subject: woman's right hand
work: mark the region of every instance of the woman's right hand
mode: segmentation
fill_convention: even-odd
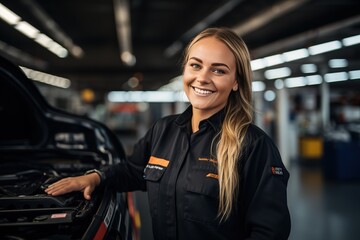
[[[48,186],[45,190],[46,193],[53,196],[56,196],[75,191],[82,191],[85,199],[90,200],[91,198],[91,193],[94,191],[95,187],[99,185],[101,180],[99,175],[96,173],[92,173],[90,174],[81,176],[64,178]]]

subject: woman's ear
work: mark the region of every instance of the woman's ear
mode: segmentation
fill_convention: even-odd
[[[237,91],[238,89],[238,85],[237,81],[236,81],[232,89],[233,91]]]

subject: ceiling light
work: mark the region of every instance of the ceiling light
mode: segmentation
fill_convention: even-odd
[[[50,38],[44,34],[41,33],[36,37],[35,41],[44,47],[47,48],[51,47],[51,43],[52,45],[54,41]]]
[[[328,63],[331,68],[343,68],[348,66],[348,61],[345,59],[330,59]]]
[[[252,60],[251,63],[251,67],[253,71],[265,68],[266,67],[265,63],[263,59],[255,59],[257,60]]]
[[[274,85],[276,89],[280,89],[279,90],[284,88],[284,84],[283,80],[279,79],[278,79],[274,81]]]
[[[266,92],[265,90],[264,97],[265,100],[270,102],[275,100],[276,96],[276,93],[275,92],[271,90],[267,90]]]
[[[126,65],[130,66],[134,66],[136,62],[136,58],[135,57],[132,53],[128,51],[125,51],[121,53],[121,59]]]
[[[263,59],[265,62],[267,67],[276,65],[284,63],[284,59],[283,61],[282,56],[281,54],[276,54],[278,55],[274,55],[263,58]]]
[[[266,87],[265,86],[264,82],[260,81],[255,81],[253,82],[252,83],[252,91],[255,92],[264,91]]]
[[[3,16],[11,16],[11,18],[6,18],[11,20],[4,20],[6,21],[16,29],[20,32],[24,34],[26,36],[32,39],[55,54],[59,57],[63,58],[67,56],[69,51],[45,35],[41,33],[40,32],[39,30],[27,22],[23,21],[21,21],[21,18],[12,12],[1,4],[0,5],[0,17],[4,19],[5,17]]]
[[[21,22],[21,18],[13,12],[0,3],[0,18],[7,22],[8,24],[13,25],[17,24],[20,20]]]
[[[305,77],[292,77],[294,78],[289,78],[285,79],[285,86],[289,88],[299,87],[306,86],[307,82]]]
[[[309,56],[309,53],[307,49],[303,48],[301,49],[299,49],[291,51],[286,52],[282,54],[284,61],[288,62],[300,59],[305,58]]]
[[[360,79],[360,70],[355,70],[353,71],[349,71],[349,78],[352,80],[356,79]]]
[[[344,46],[350,46],[355,45],[360,43],[360,35],[357,35],[353,36],[346,38],[343,39],[342,42]]]
[[[39,33],[39,30],[34,27],[28,23],[24,21],[20,21],[15,27],[16,29],[25,35],[32,39],[35,39]]]
[[[326,82],[333,82],[344,81],[348,80],[348,74],[345,72],[337,72],[335,73],[331,73],[325,74],[325,76],[324,77]]]
[[[301,66],[301,71],[306,74],[309,73],[313,73],[317,71],[317,66],[314,64],[304,64],[302,65]]]
[[[48,49],[50,51],[57,55],[57,56],[61,58],[65,58],[68,54],[68,53],[67,49],[63,48],[62,46],[55,42],[54,41]]]
[[[107,97],[110,102],[188,102],[188,100],[184,91],[113,91],[108,93]]]
[[[322,82],[322,77],[319,75],[309,75],[311,76],[306,76],[308,86],[309,85],[314,85],[321,84]]]
[[[328,42],[312,46],[308,48],[309,52],[311,55],[315,55],[331,51],[339,49],[342,47],[341,42],[337,40],[329,42]]]
[[[273,69],[265,71],[265,73],[264,74],[267,79],[274,79],[286,77],[291,75],[291,69],[287,67],[285,67],[281,68]]]

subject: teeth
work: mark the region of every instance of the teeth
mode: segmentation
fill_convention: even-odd
[[[212,92],[213,91],[198,89],[199,88],[194,88],[194,91],[200,94],[211,94]]]

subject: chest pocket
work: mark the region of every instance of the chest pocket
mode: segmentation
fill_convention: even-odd
[[[217,216],[218,210],[219,183],[218,181],[217,168],[215,164],[211,162],[206,162],[198,161],[197,164],[193,165],[187,177],[186,183],[184,187],[185,192],[184,199],[184,219],[188,221],[202,222],[208,224],[217,224],[218,222]]]
[[[143,176],[145,180],[155,182],[159,181],[166,169],[169,163],[169,160],[159,158],[152,156],[151,156],[148,163],[145,168],[144,171],[144,176]]]
[[[149,200],[150,210],[151,214],[153,217],[157,216],[158,212],[159,187],[161,179],[166,170],[169,163],[169,160],[159,158],[152,156],[151,156],[148,163],[145,168],[143,177],[147,182],[147,189]]]

